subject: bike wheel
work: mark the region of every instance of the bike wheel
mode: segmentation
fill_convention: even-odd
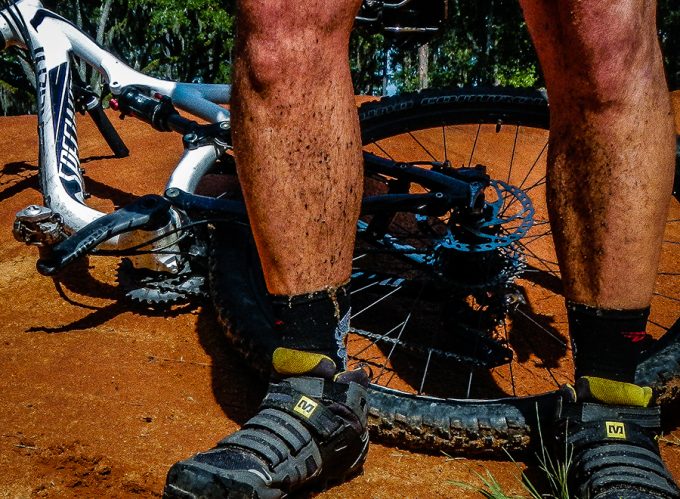
[[[522,235],[517,241],[502,241],[497,232],[486,240],[492,250],[477,255],[459,238],[450,239],[448,217],[416,217],[405,213],[360,219],[354,274],[352,330],[347,341],[350,362],[368,365],[372,371],[370,422],[373,435],[409,448],[455,452],[525,449],[530,443],[538,418],[552,414],[558,385],[571,381],[572,366],[558,272],[543,199],[548,118],[547,107],[542,95],[497,90],[491,91],[428,91],[365,104],[360,110],[363,140],[367,151],[399,161],[424,164],[448,160],[453,167],[485,165],[492,178],[498,211],[511,214],[498,222],[505,234]],[[215,305],[232,344],[254,364],[268,370],[269,356],[275,346],[266,294],[249,230],[240,226],[215,231],[211,251],[211,282]],[[673,360],[672,378],[680,369],[672,325],[680,312],[677,307],[678,271],[670,244],[664,250],[658,300],[670,300],[662,318],[653,313],[651,320],[672,332],[652,331],[664,339],[654,344],[642,375],[657,388],[671,386],[659,369]],[[371,175],[366,182],[367,194],[379,192],[400,181]],[[667,240],[678,242],[678,204],[669,222]],[[499,298],[519,301],[517,307],[499,306]],[[370,232],[380,226],[382,244]],[[423,192],[424,187],[411,185],[409,192]],[[467,328],[454,328],[459,321],[467,324]],[[530,216],[532,225],[522,224]]]
[[[381,226],[393,241],[375,246],[372,233],[362,246],[361,230],[355,258],[352,329],[347,350],[355,362],[374,366],[372,413],[376,432],[387,439],[418,448],[460,449],[520,448],[528,444],[539,417],[549,418],[558,387],[572,381],[573,365],[559,271],[548,220],[545,192],[548,121],[548,105],[540,93],[496,90],[435,90],[385,99],[362,106],[360,112],[364,150],[403,163],[428,165],[444,163],[453,167],[483,166],[495,183],[500,212],[506,214],[500,233],[522,235],[516,241],[487,238],[486,251],[474,252],[474,245],[466,245],[447,217],[429,218],[400,213]],[[657,341],[651,341],[638,371],[638,382],[654,386],[659,401],[669,401],[676,395],[673,379],[680,374],[680,321],[680,268],[677,247],[680,237],[680,204],[672,199],[661,262],[648,330]],[[389,191],[393,179],[366,181],[369,191]],[[422,192],[422,186],[411,186],[410,192]],[[423,270],[421,262],[430,260],[430,268]],[[362,225],[370,232],[371,218]]]

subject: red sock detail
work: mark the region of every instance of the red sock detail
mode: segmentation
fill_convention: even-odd
[[[644,340],[647,335],[645,331],[640,331],[638,332],[625,332],[621,333],[623,337],[624,337],[630,340],[631,342],[636,343]]]

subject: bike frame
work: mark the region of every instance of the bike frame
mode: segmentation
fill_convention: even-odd
[[[37,96],[41,180],[46,205],[61,216],[68,232],[73,233],[105,214],[86,206],[83,177],[79,159],[73,95],[71,89],[72,56],[77,56],[98,71],[114,96],[120,94],[123,89],[130,86],[143,89],[150,95],[159,94],[170,97],[176,106],[211,123],[229,122],[229,111],[218,104],[228,103],[231,92],[231,85],[181,83],[157,79],[136,71],[106,51],[69,21],[46,9],[37,0],[21,0],[0,11],[0,48],[15,45],[28,49],[35,65]],[[165,188],[177,188],[190,193],[194,191],[200,179],[222,152],[211,144],[191,149],[186,148]],[[114,236],[101,246],[105,248],[121,248],[120,236]]]
[[[177,233],[182,224],[182,213],[193,210],[241,216],[244,212],[243,206],[193,195],[201,179],[230,146],[228,142],[206,141],[186,147],[166,186],[166,199],[172,203],[169,220],[165,226],[150,230],[127,227],[124,213],[116,219],[116,231],[112,230],[104,214],[85,205],[84,180],[79,158],[72,79],[72,57],[77,57],[98,71],[114,96],[124,100],[131,90],[140,97],[154,99],[158,97],[174,111],[173,106],[219,126],[220,130],[229,130],[230,112],[218,104],[228,104],[231,93],[231,85],[181,83],[154,78],[136,71],[105,50],[69,21],[44,8],[39,0],[20,0],[0,11],[0,50],[13,45],[27,49],[35,65],[37,95],[41,189],[46,206],[61,219],[72,242],[66,245],[73,253],[66,260],[85,253],[96,247],[105,250],[122,250],[142,247],[145,241],[157,241],[152,247],[169,250],[164,252],[148,252],[145,256],[135,257],[135,267],[174,273],[179,271],[182,263],[172,250],[176,250]],[[366,213],[401,210],[417,213],[443,213],[452,206],[475,208],[483,201],[484,182],[466,181],[432,170],[424,169],[414,165],[397,163],[364,153],[366,168],[375,173],[430,187],[434,190],[428,194],[414,195],[399,191],[364,199],[362,210]],[[136,115],[161,130],[171,129],[153,123],[157,116],[153,111]]]

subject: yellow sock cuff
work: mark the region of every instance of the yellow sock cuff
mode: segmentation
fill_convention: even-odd
[[[579,398],[590,398],[603,403],[613,405],[624,405],[640,407],[646,407],[650,404],[652,397],[652,389],[646,386],[644,387],[629,383],[617,381],[597,377],[585,376],[578,379],[576,383],[576,390]]]
[[[312,374],[316,374],[322,367],[326,367],[324,371],[329,367],[327,363],[332,365],[331,373],[335,371],[335,363],[331,358],[323,354],[280,347],[273,352],[272,365],[276,373],[283,376],[294,376]],[[326,366],[322,366],[325,362]]]

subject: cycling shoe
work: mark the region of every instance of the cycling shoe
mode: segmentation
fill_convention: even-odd
[[[576,390],[570,387],[565,391],[558,408],[556,434],[558,453],[570,455],[571,461],[568,477],[568,484],[571,495],[584,499],[655,498],[680,498],[680,491],[662,462],[656,437],[660,429],[660,411],[658,407],[638,407],[631,405],[608,405],[596,400],[575,396],[586,393],[587,380],[578,380]]]
[[[367,413],[368,409],[366,390],[368,379],[363,370],[350,371],[331,376],[329,366],[334,370],[334,364],[325,356],[326,369],[311,369],[312,372],[326,371],[327,376],[294,376],[271,382],[267,393],[256,415],[243,425],[242,429],[219,442],[216,447],[175,464],[168,473],[164,494],[168,498],[278,498],[302,487],[326,488],[329,484],[341,482],[360,471],[366,458],[368,446]]]

